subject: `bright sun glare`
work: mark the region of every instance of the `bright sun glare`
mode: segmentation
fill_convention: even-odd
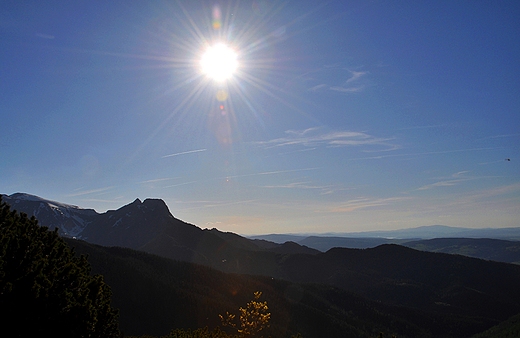
[[[203,55],[201,61],[201,66],[202,72],[212,79],[218,82],[224,81],[232,77],[238,66],[237,55],[235,51],[224,44],[220,43],[210,47],[206,51]]]

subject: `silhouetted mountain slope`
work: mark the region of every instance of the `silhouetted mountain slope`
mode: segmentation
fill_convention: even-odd
[[[487,330],[472,337],[473,338],[515,338],[520,337],[520,313],[516,315],[503,322]]]
[[[384,244],[397,244],[423,251],[440,252],[497,261],[502,262],[520,264],[520,241],[510,241],[497,239],[475,238],[438,238],[426,240],[393,239],[381,238],[361,238],[339,237],[332,237],[310,236],[297,243],[323,252],[336,247],[365,249],[363,248],[372,248]]]
[[[81,238],[89,242],[101,245],[107,245],[127,247],[138,249],[145,245],[156,237],[163,233],[165,229],[172,226],[189,228],[189,225],[174,218],[170,213],[165,203],[161,200],[156,200],[148,199],[143,202],[137,199],[132,203],[124,206],[117,210],[111,210],[99,215],[81,234]]]
[[[385,304],[381,302],[371,301],[351,293],[329,286],[313,284],[301,284],[260,276],[228,274],[200,265],[175,261],[124,248],[108,248],[68,239],[69,244],[80,254],[87,254],[94,273],[101,273],[112,289],[114,306],[120,309],[121,329],[128,335],[138,335],[142,334],[163,335],[173,328],[194,328],[207,326],[212,328],[220,324],[218,315],[228,311],[236,313],[238,308],[250,300],[254,291],[264,291],[263,299],[267,300],[272,317],[271,327],[267,333],[274,337],[287,337],[297,332],[302,333],[305,338],[338,337],[376,337],[380,331],[400,337],[467,337],[495,325],[497,321],[461,314],[446,314]]]
[[[494,239],[480,239],[458,238],[440,238],[436,239],[407,242],[402,245],[419,250],[425,251],[455,254],[502,262],[520,264],[520,241],[510,241]]]
[[[316,250],[308,247],[307,246],[303,246],[293,242],[288,241],[290,242],[285,242],[285,243],[278,246],[272,248],[270,251],[275,253],[282,254],[308,254],[313,255],[318,253],[319,251]]]
[[[44,225],[53,230],[58,227],[61,235],[72,237],[77,236],[90,224],[94,221],[99,214],[95,211],[91,209],[83,209],[73,205],[69,205],[54,201],[46,200],[37,196],[21,193],[9,195],[2,195],[2,200],[10,206],[12,210],[16,210],[24,213],[30,216],[35,216],[38,220],[40,225]]]
[[[69,206],[26,194],[15,194],[3,197],[7,203],[30,215],[36,215],[43,226],[64,228],[71,220],[77,222],[81,221],[84,226],[75,233],[75,237],[104,246],[118,246],[141,250],[168,258],[207,265],[223,271],[241,273],[259,273],[268,275],[279,276],[276,253],[318,253],[319,251],[294,244],[284,245],[251,240],[233,233],[204,229],[177,219],[171,214],[164,201],[157,199],[146,199],[143,203],[139,199],[118,209],[99,214],[92,210],[84,210],[74,206]],[[60,205],[59,214],[63,217],[55,217],[57,212],[55,205]],[[83,214],[86,218],[82,219]]]
[[[370,299],[396,305],[416,308],[439,313],[464,314],[500,321],[520,311],[520,266],[513,265],[448,254],[423,252],[396,245],[384,245],[365,250],[336,248],[322,254],[310,256],[294,255],[288,256],[282,263],[282,269],[290,280],[297,282],[308,282],[328,284],[357,293]]]
[[[267,234],[263,235],[249,236],[248,238],[256,240],[262,240],[281,244],[286,242],[289,241],[298,242],[308,237],[307,235],[282,234]]]
[[[337,237],[315,236],[310,236],[297,242],[299,244],[304,245],[311,248],[316,249],[322,252],[325,252],[335,247],[352,248],[362,249],[367,248],[372,248],[384,244],[400,244],[409,240],[397,239],[377,238],[375,237],[371,238],[369,237],[365,238]]]

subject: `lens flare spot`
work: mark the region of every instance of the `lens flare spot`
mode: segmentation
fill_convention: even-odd
[[[219,6],[215,6],[213,7],[212,16],[212,26],[214,30],[218,30],[220,29],[222,25],[221,20],[221,11]]]
[[[228,97],[228,95],[226,91],[221,89],[222,90],[218,90],[216,94],[216,99],[221,102],[226,101]]]

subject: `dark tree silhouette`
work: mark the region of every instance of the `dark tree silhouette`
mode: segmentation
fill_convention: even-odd
[[[100,275],[90,276],[90,266],[85,256],[76,257],[72,251],[55,230],[51,232],[45,227],[40,227],[34,217],[30,218],[25,214],[12,211],[6,203],[2,202],[0,196],[0,318],[2,318],[2,332],[15,337],[36,337],[48,335],[55,337],[116,337],[120,336],[117,319],[117,311],[110,306],[111,290]]]

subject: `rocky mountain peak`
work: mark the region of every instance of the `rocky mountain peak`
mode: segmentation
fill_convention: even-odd
[[[161,199],[146,199],[142,204],[146,207],[155,212],[171,214],[168,207],[165,202]]]

